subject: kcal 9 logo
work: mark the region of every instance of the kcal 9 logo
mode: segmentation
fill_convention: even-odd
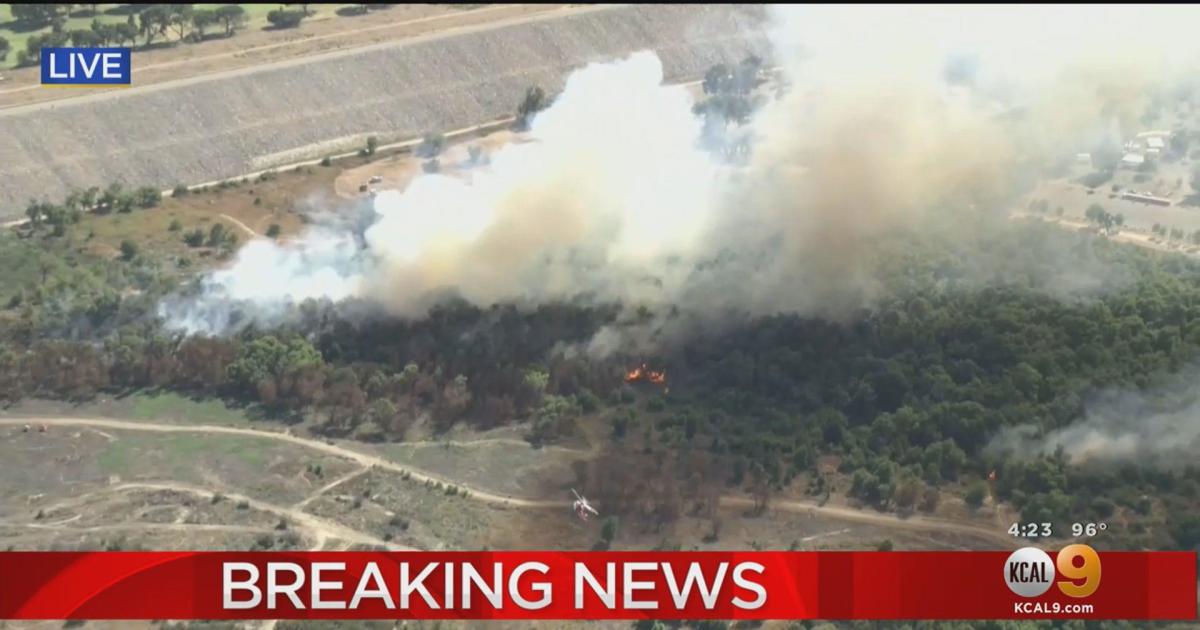
[[[1006,584],[1013,593],[1023,597],[1036,597],[1045,593],[1055,581],[1056,575],[1062,578],[1057,583],[1058,588],[1064,595],[1075,598],[1083,598],[1091,595],[1098,589],[1101,579],[1101,562],[1098,554],[1091,546],[1080,544],[1071,544],[1059,551],[1055,562],[1044,550],[1033,547],[1027,547],[1016,550],[1008,558],[1004,566]]]

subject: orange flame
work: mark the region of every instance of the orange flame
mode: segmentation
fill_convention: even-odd
[[[644,378],[644,373],[643,371],[644,365],[635,368],[626,373],[624,381],[630,383],[639,381]]]
[[[632,383],[644,381],[658,385],[663,385],[666,381],[666,375],[665,370],[657,371],[649,369],[644,362],[642,364],[627,372],[624,380],[628,383]]]

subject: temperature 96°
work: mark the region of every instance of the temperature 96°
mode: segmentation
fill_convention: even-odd
[[[1090,538],[1107,529],[1107,523],[1102,522],[1096,523],[1088,522],[1090,523],[1073,523],[1071,527],[1072,536],[1077,537],[1085,536]]]

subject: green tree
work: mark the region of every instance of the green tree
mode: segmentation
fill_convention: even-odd
[[[227,375],[231,383],[245,393],[257,392],[259,387],[265,384],[274,384],[278,378],[307,366],[318,366],[324,364],[320,352],[304,339],[296,337],[283,341],[274,336],[269,335],[255,339],[243,346],[236,359],[227,367]]]
[[[193,248],[200,247],[204,244],[205,236],[204,232],[199,227],[186,233],[183,238],[184,241],[188,246]]]
[[[605,547],[609,547],[615,538],[618,530],[618,521],[616,516],[610,516],[605,519],[601,529],[600,537]]]
[[[225,244],[233,234],[221,223],[214,223],[210,229],[208,234],[207,243],[208,247],[219,247]]]
[[[520,128],[527,129],[530,121],[534,115],[546,108],[548,104],[544,90],[539,86],[528,86],[524,95],[517,108],[517,123]]]
[[[306,16],[305,12],[296,10],[277,9],[270,11],[267,15],[267,20],[273,26],[280,29],[297,27]]]
[[[237,4],[220,6],[214,10],[215,19],[224,26],[226,37],[231,37],[237,29],[244,28],[248,22],[248,18],[243,7]]]
[[[710,95],[720,94],[728,91],[728,87],[732,84],[733,74],[727,65],[720,63],[710,67],[706,72],[702,85],[704,93]]]
[[[131,240],[126,239],[122,241],[120,245],[121,257],[124,261],[129,261],[136,257],[139,250],[137,244]]]
[[[60,8],[69,5],[36,3],[13,3],[9,5],[11,14],[14,20],[27,26],[43,26],[49,24],[54,18],[58,17]]]
[[[210,9],[198,9],[193,12],[191,16],[191,23],[201,42],[205,37],[205,29],[218,23],[217,11]]]
[[[31,226],[35,229],[40,226],[45,216],[44,213],[44,204],[35,200],[31,199],[26,208],[25,214]]]
[[[268,238],[276,239],[281,233],[281,226],[276,223],[271,223],[265,233]]]
[[[171,9],[171,5],[155,4],[144,8],[138,15],[139,34],[145,38],[144,46],[150,46],[156,37],[166,37],[168,31],[171,27],[174,19],[174,14]]]
[[[161,203],[162,195],[161,191],[155,187],[149,186],[139,188],[134,194],[136,205],[142,208],[151,208],[156,207]]]
[[[443,135],[439,133],[430,133],[425,136],[421,144],[417,148],[416,153],[420,156],[430,158],[435,157],[440,154],[444,147],[445,143],[445,139]]]
[[[977,509],[982,506],[987,494],[987,487],[985,483],[981,481],[976,481],[970,485],[964,498],[965,503],[973,509]]]
[[[105,42],[104,37],[99,33],[93,30],[87,29],[78,29],[70,32],[70,37],[72,46],[79,47],[93,47],[102,46]]]

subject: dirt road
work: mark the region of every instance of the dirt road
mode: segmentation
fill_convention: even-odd
[[[0,419],[0,426],[12,426],[28,424],[43,424],[49,426],[73,426],[147,432],[229,434],[279,440],[353,461],[365,467],[372,467],[408,475],[419,483],[428,481],[457,486],[467,491],[470,499],[507,507],[531,509],[564,509],[565,500],[544,500],[498,495],[360,451],[319,440],[267,430],[213,425],[184,425],[96,418],[60,418],[14,417]],[[883,527],[967,535],[995,542],[1006,548],[1015,547],[1013,539],[994,527],[921,516],[901,517],[895,515],[792,500],[778,500],[771,503],[771,509],[794,513],[804,513]],[[739,496],[721,497],[721,504],[730,507],[752,507],[752,499]],[[260,507],[266,511],[286,511],[289,518],[305,522],[291,513],[306,514],[294,508]],[[313,522],[311,526],[318,528],[343,527],[339,525]],[[164,489],[193,488],[184,485],[164,484]],[[347,532],[336,535],[329,529],[329,537],[344,538]],[[260,503],[246,498],[255,508]],[[186,491],[209,492],[202,489],[192,489]]]
[[[1166,241],[1145,232],[1137,228],[1123,227],[1119,231],[1106,235],[1107,238],[1117,242],[1155,250],[1193,256],[1200,255],[1196,252],[1190,251],[1193,245],[1179,241]],[[1052,224],[1065,229],[1078,230],[1095,229],[1095,224],[1073,218],[1050,216],[1020,211],[1011,214],[1014,219],[1034,220]]]
[[[279,506],[236,493],[222,492],[226,499],[236,502],[242,502],[257,510],[274,514],[287,519],[291,524],[309,532],[317,543],[313,546],[318,548],[328,539],[337,539],[353,543],[381,546],[393,550],[412,550],[366,533],[294,508]],[[127,483],[110,488],[114,492],[130,491],[162,490],[196,495],[205,499],[211,499],[216,492],[205,488],[173,482],[160,482],[156,483]]]

